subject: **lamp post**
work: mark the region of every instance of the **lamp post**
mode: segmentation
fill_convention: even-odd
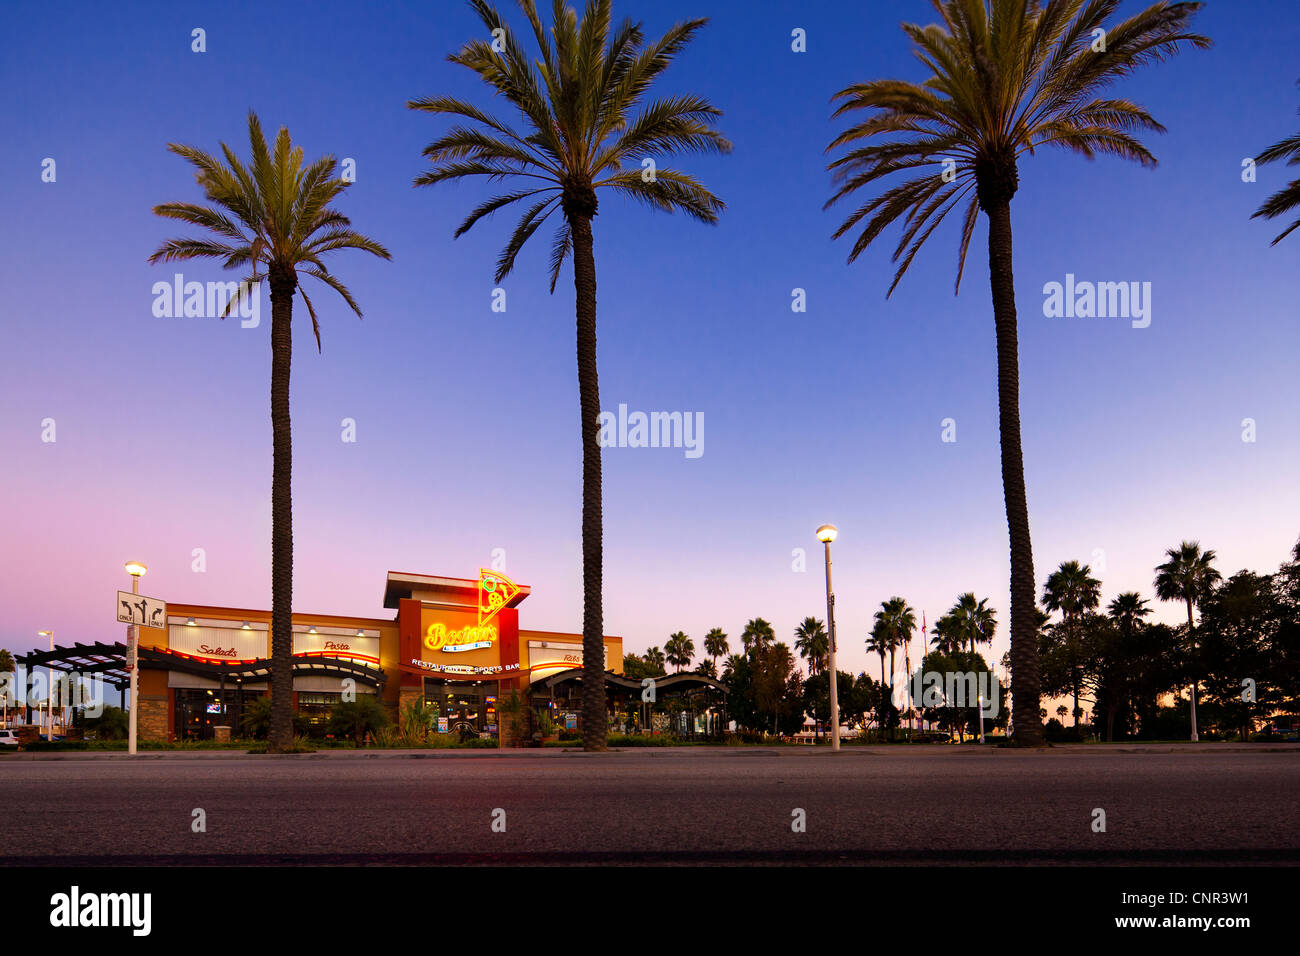
[[[138,625],[130,625],[127,659],[129,671],[129,734],[128,753],[134,756],[137,752],[137,714],[138,692],[137,662]],[[138,594],[138,579],[147,572],[147,568],[142,562],[129,561],[123,566],[132,579],[132,594]]]
[[[825,546],[826,587],[828,611],[828,657],[830,712],[832,737],[832,752],[838,752],[840,745],[840,727],[837,691],[836,646],[834,614],[834,597],[832,585],[831,560],[830,547],[837,535],[837,527],[826,523],[817,529],[816,536]]]
[[[47,674],[49,678],[47,681],[47,710],[46,731],[48,739],[52,742],[53,735],[52,730],[52,704],[53,688],[52,669],[47,662]],[[49,642],[49,650],[53,653],[54,647],[53,634],[53,630],[40,630],[37,635],[47,637]]]

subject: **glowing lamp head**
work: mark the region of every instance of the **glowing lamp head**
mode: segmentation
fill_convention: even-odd
[[[39,636],[47,637],[51,637],[53,632],[50,630],[41,630],[37,632]]]
[[[834,541],[838,532],[836,526],[829,524],[825,524],[818,528],[816,532],[817,538],[824,543],[828,544]]]
[[[144,576],[147,572],[147,566],[140,562],[134,561],[130,561],[125,564],[125,569],[130,576],[137,577]]]

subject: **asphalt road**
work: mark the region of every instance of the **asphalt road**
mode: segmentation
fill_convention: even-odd
[[[1088,863],[1103,864],[1300,864],[1300,751],[1125,753],[1098,747],[1035,752],[920,747],[872,750],[663,749],[592,755],[551,752],[442,752],[420,758],[340,754],[287,757],[102,755],[93,759],[0,759],[0,805],[6,837],[0,863],[12,865],[185,864],[689,863],[956,864]],[[1105,811],[1105,832],[1093,832],[1095,809]],[[207,832],[194,832],[195,810],[202,810]],[[806,831],[794,830],[797,809],[805,812]]]

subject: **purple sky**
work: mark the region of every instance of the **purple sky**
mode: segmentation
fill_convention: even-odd
[[[580,629],[580,467],[571,270],[551,297],[544,283],[550,230],[540,232],[506,283],[507,312],[491,312],[492,266],[515,218],[487,220],[457,242],[451,232],[484,191],[473,185],[412,189],[422,149],[444,125],[404,109],[406,99],[445,91],[502,109],[467,72],[442,60],[479,28],[461,4],[314,4],[280,3],[197,12],[168,5],[9,4],[0,188],[6,346],[0,353],[2,525],[0,646],[25,651],[47,627],[63,642],[120,638],[109,607],[130,557],[151,566],[141,590],[175,602],[270,606],[269,305],[255,330],[233,320],[154,318],[152,285],[179,271],[198,281],[226,278],[213,266],[151,267],[145,259],[163,238],[188,233],[150,214],[155,202],[200,199],[187,164],[165,150],[171,140],[247,153],[245,113],[255,107],[270,132],[285,123],[308,153],[355,158],[358,180],[338,205],[393,252],[392,263],[347,253],[332,261],[367,313],[360,322],[325,288],[313,289],[324,332],[319,356],[299,300],[294,357],[295,610],[380,616],[387,569],[471,577],[503,547],[509,576],[533,587],[520,626],[565,631]],[[821,212],[831,188],[823,148],[843,125],[830,120],[829,96],[854,80],[920,76],[897,20],[931,21],[928,3],[855,4],[810,11],[779,2],[618,2],[653,33],[688,15],[714,21],[664,77],[664,91],[696,90],[719,105],[734,154],[682,161],[729,204],[717,228],[604,199],[596,225],[602,407],[704,413],[704,455],[688,460],[680,449],[605,450],[605,628],[638,652],[681,628],[697,641],[720,625],[737,646],[745,620],[763,615],[787,642],[802,617],[826,615],[817,525],[840,526],[834,556],[842,668],[870,667],[862,643],[880,601],[899,593],[933,622],[963,590],[991,598],[1000,619],[993,658],[1007,650],[1007,542],[998,461],[994,345],[982,218],[959,297],[952,296],[958,226],[940,227],[889,301],[891,240],[847,267],[848,242],[829,239],[843,211]],[[1277,227],[1248,217],[1288,176],[1278,166],[1243,184],[1240,161],[1296,130],[1298,7],[1280,2],[1210,3],[1197,24],[1217,44],[1126,80],[1116,91],[1145,104],[1170,132],[1151,140],[1160,168],[1044,153],[1024,161],[1014,209],[1023,431],[1037,582],[1068,558],[1091,563],[1106,600],[1130,588],[1150,597],[1153,568],[1184,537],[1218,551],[1221,572],[1275,570],[1300,532],[1296,281],[1300,234],[1270,249]],[[1044,318],[1042,286],[1070,273],[1082,280],[1152,282],[1152,325],[1138,330],[1122,319]],[[808,53],[789,50],[794,27],[808,31]],[[191,28],[206,29],[207,53],[191,53]],[[791,313],[793,288],[807,289],[807,313]],[[793,548],[807,549],[807,572],[791,571]],[[342,419],[356,419],[357,442],[341,441]],[[43,158],[56,159],[57,181],[41,182]],[[940,441],[946,417],[957,420],[957,442]],[[193,548],[206,550],[206,572],[191,571]],[[57,441],[42,442],[42,420],[54,419]],[[1256,420],[1257,441],[1241,441],[1246,417]],[[1166,604],[1156,618],[1176,622],[1183,611]]]

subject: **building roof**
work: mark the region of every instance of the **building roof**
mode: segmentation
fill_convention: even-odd
[[[478,595],[478,580],[404,572],[388,571],[383,604],[385,608],[398,609],[399,600],[419,595],[435,603],[477,609]],[[531,594],[530,586],[518,585],[519,591],[504,606],[515,607]]]

